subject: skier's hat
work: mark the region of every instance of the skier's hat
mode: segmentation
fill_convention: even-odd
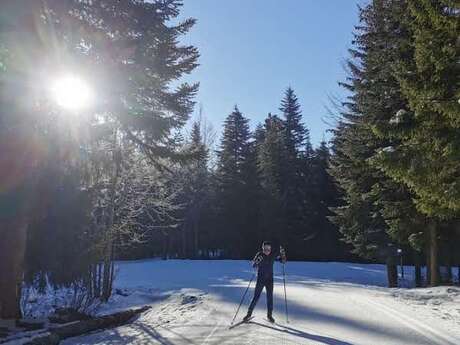
[[[272,243],[269,241],[264,241],[263,240],[262,247],[266,245],[272,246]]]

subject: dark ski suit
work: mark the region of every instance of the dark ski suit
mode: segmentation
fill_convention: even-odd
[[[253,267],[257,267],[258,270],[257,275],[257,281],[253,298],[250,305],[248,309],[248,315],[251,315],[257,303],[263,289],[265,287],[266,291],[267,305],[267,315],[270,316],[272,315],[273,307],[273,267],[275,260],[279,260],[279,261],[284,263],[287,258],[276,255],[271,252],[270,255],[266,255],[262,252],[258,252],[253,260]]]

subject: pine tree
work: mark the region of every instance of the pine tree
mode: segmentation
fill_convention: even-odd
[[[298,157],[302,154],[311,150],[309,131],[302,122],[302,117],[301,108],[297,97],[290,86],[286,90],[279,109],[283,115],[287,149],[289,154],[293,157]]]
[[[269,114],[265,121],[263,133],[263,142],[258,146],[257,159],[257,163],[263,194],[263,198],[261,214],[262,227],[266,238],[276,241],[287,242],[286,219],[284,209],[284,180],[285,172],[284,159],[286,155],[285,131],[283,121],[275,115]]]
[[[298,257],[304,256],[308,250],[303,239],[311,235],[313,231],[311,219],[315,201],[313,200],[311,191],[313,187],[311,184],[312,178],[311,173],[311,160],[313,156],[313,149],[310,140],[309,130],[303,123],[301,108],[297,97],[290,86],[285,92],[284,98],[282,99],[280,109],[283,115],[284,135],[284,139],[286,150],[282,164],[283,168],[283,183],[281,189],[283,197],[282,205],[285,219],[286,232],[291,244],[290,249],[291,256]]]
[[[414,193],[413,199],[419,211],[427,217],[425,224],[427,240],[429,244],[429,256],[431,285],[439,284],[438,263],[438,255],[440,225],[443,220],[458,217],[460,208],[460,194],[457,184],[460,148],[458,118],[460,106],[457,101],[459,97],[458,40],[460,27],[458,21],[458,4],[452,1],[408,1],[405,15],[399,15],[401,25],[409,33],[400,42],[400,51],[394,62],[397,67],[393,74],[397,78],[402,96],[407,100],[407,104],[401,104],[399,108],[392,108],[390,116],[382,120],[376,127],[380,136],[387,141],[397,142],[398,145],[379,152],[374,159],[375,163],[394,179],[408,186]]]
[[[185,257],[196,257],[199,255],[200,245],[200,230],[204,229],[203,222],[206,210],[209,208],[210,198],[210,174],[208,170],[209,149],[205,146],[203,137],[201,131],[201,125],[200,121],[195,121],[192,125],[189,148],[194,157],[187,163],[183,169],[184,178],[183,195],[185,201],[187,205],[182,228],[182,255]]]
[[[340,241],[341,235],[336,226],[329,219],[333,214],[330,209],[339,206],[339,193],[334,180],[328,171],[330,165],[331,153],[325,141],[322,141],[317,149],[315,149],[311,162],[311,175],[310,188],[308,192],[312,201],[312,210],[310,216],[310,223],[313,230],[312,237],[306,242],[308,257],[314,259],[318,259],[327,258],[331,260],[341,260],[350,258],[349,252],[350,248]]]
[[[104,0],[93,2],[48,0],[35,2],[25,0],[13,1],[8,0],[2,3],[2,13],[0,27],[2,36],[0,69],[3,92],[0,101],[0,144],[9,151],[1,157],[24,157],[24,148],[53,148],[33,155],[20,170],[27,173],[19,185],[26,186],[30,180],[29,191],[36,191],[40,188],[38,179],[45,170],[48,160],[68,158],[67,162],[78,160],[81,147],[86,147],[88,143],[78,142],[96,134],[92,130],[95,126],[78,138],[70,138],[63,133],[78,133],[79,128],[65,128],[67,121],[54,121],[60,112],[43,96],[49,94],[44,90],[37,92],[37,87],[48,84],[36,79],[37,71],[49,69],[48,75],[54,74],[57,65],[92,80],[98,98],[93,112],[104,115],[105,126],[116,127],[121,135],[130,139],[157,164],[165,160],[179,159],[184,156],[176,151],[172,134],[186,122],[194,104],[193,99],[199,85],[184,83],[173,89],[171,84],[190,72],[197,66],[198,52],[195,47],[180,45],[180,36],[186,34],[195,22],[192,18],[173,25],[171,20],[179,15],[180,1],[161,1],[143,2]],[[8,234],[1,233],[0,250],[5,259],[0,261],[0,317],[11,318],[20,316],[18,286],[20,286],[27,228],[32,221],[29,207],[40,206],[38,213],[47,212],[45,203],[32,203],[33,197],[22,198],[23,192],[10,184],[1,188],[0,203],[14,195],[19,199],[19,206],[12,216],[2,217],[2,229],[9,228]],[[74,148],[67,150],[68,141],[75,141]],[[86,118],[96,121],[94,114],[88,113]],[[58,145],[47,145],[59,137]],[[33,91],[27,87],[35,82]],[[25,146],[19,145],[24,138]]]
[[[379,209],[376,204],[376,198],[372,191],[373,186],[380,180],[381,176],[378,172],[370,167],[366,161],[372,155],[372,149],[367,146],[369,131],[362,128],[360,122],[350,122],[355,117],[344,115],[350,123],[340,122],[338,128],[334,129],[333,148],[333,155],[330,170],[343,193],[342,202],[340,206],[332,208],[335,214],[329,218],[338,226],[346,241],[354,247],[353,252],[367,259],[378,259],[383,260],[392,259],[387,249],[390,241],[386,231],[387,227]],[[395,279],[393,275],[389,280],[390,285],[395,286]],[[395,261],[388,260],[388,264],[395,270]]]
[[[218,186],[217,195],[219,206],[219,216],[221,228],[219,231],[222,235],[220,243],[224,243],[232,257],[240,257],[245,250],[243,246],[245,235],[251,231],[248,227],[249,216],[248,211],[252,208],[248,203],[246,188],[248,184],[249,169],[251,168],[251,134],[249,128],[249,122],[235,105],[233,112],[226,118],[218,156],[218,165],[217,172]]]
[[[397,2],[388,2],[384,0],[376,0],[361,10],[361,26],[358,26],[355,36],[355,48],[350,51],[353,59],[347,63],[350,71],[349,84],[342,83],[353,94],[345,105],[348,110],[335,132],[334,145],[335,153],[331,171],[343,189],[345,204],[335,210],[336,214],[333,218],[340,227],[348,242],[356,248],[356,252],[363,256],[387,260],[390,286],[396,286],[395,251],[389,247],[394,245],[389,237],[387,224],[379,206],[383,192],[376,192],[377,187],[386,186],[387,176],[371,163],[375,153],[388,148],[390,142],[377,137],[374,129],[388,114],[388,110],[400,107],[404,103],[400,96],[398,83],[392,75],[391,70],[398,44],[397,34],[399,27],[395,25],[394,10],[399,8]],[[404,31],[398,33],[404,36]]]
[[[460,28],[458,17],[459,8],[455,1],[408,1],[408,12],[411,16],[406,20],[412,38],[407,42],[405,54],[412,58],[400,59],[396,74],[401,86],[401,91],[408,101],[408,105],[395,112],[386,127],[385,137],[396,136],[403,144],[393,152],[381,152],[379,161],[389,175],[411,187],[415,191],[418,208],[427,215],[437,217],[441,216],[446,217],[458,216],[460,208],[460,189],[457,185],[460,147],[458,117],[460,110],[459,98],[460,94],[458,61],[460,54],[458,43]]]

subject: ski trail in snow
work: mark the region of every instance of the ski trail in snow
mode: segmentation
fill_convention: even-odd
[[[214,327],[212,331],[209,334],[204,340],[201,345],[205,345],[211,338],[219,327],[222,325],[222,320],[220,320]]]
[[[377,308],[382,311],[387,315],[392,318],[393,318],[427,338],[435,344],[444,345],[458,345],[458,341],[455,339],[447,335],[442,333],[426,324],[412,317],[408,317],[408,316],[400,312],[390,308],[386,305],[367,298],[360,297],[361,300]],[[442,343],[439,342],[441,339]]]
[[[402,303],[392,297],[393,290],[372,286],[373,277],[379,272],[372,268],[377,266],[340,263],[291,263],[290,269],[293,273],[287,282],[290,324],[284,322],[285,309],[283,285],[275,280],[274,313],[280,324],[270,324],[262,318],[266,311],[264,292],[255,311],[255,322],[228,330],[228,323],[233,317],[248,281],[248,262],[230,261],[171,261],[136,262],[123,264],[117,285],[132,293],[126,297],[117,296],[118,305],[127,306],[131,301],[139,304],[152,303],[152,311],[142,316],[132,324],[63,341],[62,345],[121,345],[129,343],[135,345],[157,344],[184,345],[340,345],[460,345],[460,334],[455,324],[443,320],[430,310]],[[146,299],[144,295],[136,292],[160,287],[171,296],[166,299]],[[337,281],[327,280],[323,277],[334,277]],[[382,270],[382,277],[386,279],[386,274]],[[155,272],[154,276],[145,272]]]

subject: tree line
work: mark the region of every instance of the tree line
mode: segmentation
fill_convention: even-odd
[[[331,143],[322,142],[314,149],[303,119],[301,105],[292,87],[285,90],[278,110],[252,129],[247,118],[236,105],[225,120],[219,144],[215,145],[215,133],[202,115],[193,122],[189,134],[184,129],[193,111],[198,84],[177,83],[198,65],[199,51],[193,46],[180,43],[195,22],[194,18],[177,21],[182,1],[174,0],[148,2],[104,0],[93,2],[50,0],[38,2],[10,0],[1,5],[7,16],[0,16],[0,253],[0,318],[19,318],[24,289],[71,288],[78,308],[83,309],[97,300],[107,301],[112,292],[116,259],[153,257],[250,259],[264,239],[286,246],[290,260],[363,260],[387,263],[390,287],[397,285],[397,249],[401,249],[406,261],[415,264],[417,285],[423,285],[421,266],[428,265],[427,283],[433,285],[452,281],[451,267],[459,264],[459,151],[459,7],[455,0],[375,0],[360,10],[360,17],[347,66],[349,78],[341,84],[350,94],[342,105]],[[97,100],[90,110],[68,113],[49,99],[46,86],[56,71],[70,69],[92,81]]]
[[[248,121],[236,107],[226,119],[221,142],[216,153],[212,144],[215,135],[203,117],[193,123],[190,134],[185,134],[184,128],[194,108],[198,84],[176,83],[184,75],[191,73],[198,64],[199,53],[195,47],[181,44],[180,37],[186,34],[195,23],[195,19],[175,20],[180,13],[181,1],[174,0],[149,2],[104,0],[95,2],[45,0],[41,2],[9,1],[2,5],[9,16],[1,16],[0,73],[0,139],[2,148],[0,186],[0,318],[16,318],[21,316],[29,288],[41,291],[64,288],[73,291],[72,306],[83,311],[96,300],[107,301],[112,293],[116,259],[159,256],[189,258],[250,258],[263,240],[268,238],[290,247],[291,259],[311,259],[346,258],[348,251],[339,240],[337,230],[327,219],[329,208],[337,203],[335,186],[326,171],[330,153],[324,142],[318,149],[312,149],[308,131],[302,123],[300,106],[293,90],[288,88],[280,107],[281,116],[271,115],[251,133]],[[62,108],[50,96],[48,86],[61,71],[70,72],[91,82],[96,100],[90,109],[70,111]]]
[[[188,120],[193,108],[198,85],[178,82],[198,65],[199,52],[194,46],[182,44],[179,39],[196,23],[194,19],[177,20],[182,3],[176,0],[146,2],[105,0],[99,1],[62,0],[29,1],[3,1],[0,22],[0,230],[0,318],[17,318],[21,316],[21,298],[30,286],[44,292],[48,288],[67,288],[74,292],[75,307],[83,309],[97,299],[105,301],[111,296],[114,273],[114,260],[128,243],[143,241],[146,233],[176,228],[180,222],[181,204],[184,192],[180,187],[181,176],[178,172],[181,164],[198,154],[182,147],[178,133]],[[51,97],[49,89],[55,78],[65,73],[87,80],[94,92],[95,101],[91,108],[71,111],[64,109]]]
[[[325,141],[314,150],[309,137],[309,131],[304,125],[299,102],[292,88],[287,88],[279,108],[281,115],[268,114],[263,124],[258,124],[252,132],[248,120],[236,105],[224,122],[220,143],[214,153],[213,165],[209,164],[212,147],[206,146],[203,141],[199,121],[193,124],[189,144],[193,151],[203,153],[191,160],[192,168],[185,168],[186,183],[183,187],[186,206],[182,225],[175,231],[159,235],[153,234],[153,240],[130,249],[126,256],[143,255],[143,251],[156,250],[155,254],[167,257],[200,258],[218,257],[223,258],[247,259],[252,257],[265,238],[287,248],[291,259],[304,260],[342,260],[352,258],[348,246],[341,241],[337,227],[327,218],[332,215],[330,208],[340,205],[338,191],[332,178],[327,171],[331,154]]]
[[[460,128],[460,76],[459,1],[439,0],[375,0],[360,10],[360,24],[356,27],[353,44],[347,66],[349,77],[342,85],[349,91],[349,96],[343,107],[332,141],[333,152],[330,170],[343,192],[343,204],[335,209],[333,219],[348,242],[352,244],[355,252],[363,257],[387,262],[389,286],[397,286],[396,264],[399,260],[397,248],[403,251],[406,261],[416,263],[416,286],[422,286],[421,265],[427,265],[427,283],[434,286],[444,282],[452,282],[452,267],[460,264],[458,245],[460,238],[459,216]]]

